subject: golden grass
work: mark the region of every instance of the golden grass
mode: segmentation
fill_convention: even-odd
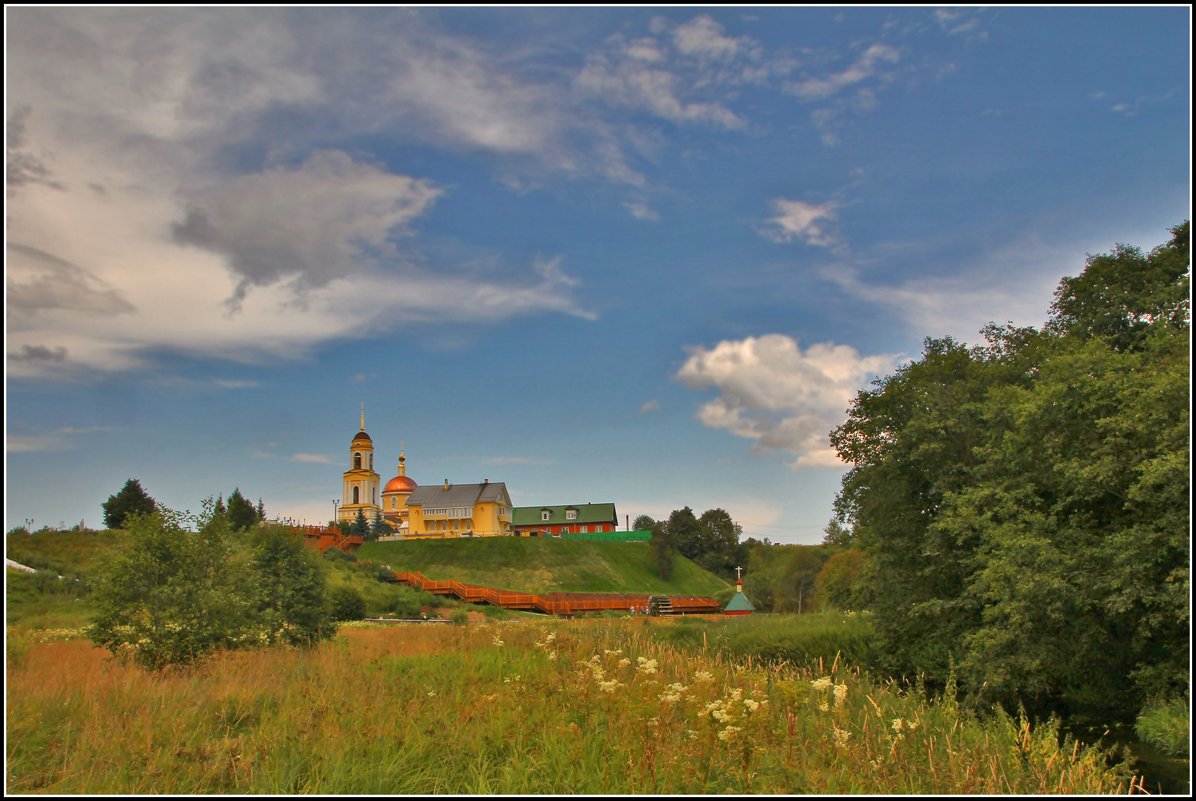
[[[454,626],[410,624],[375,628],[345,627],[335,640],[308,651],[283,647],[219,654],[197,670],[151,674],[116,662],[83,639],[32,643],[8,667],[8,791],[20,793],[512,793],[1104,793],[1129,791],[1129,777],[1105,768],[1099,755],[1011,719],[971,720],[950,707],[869,682],[840,663],[805,669],[785,665],[760,667],[710,654],[679,652],[651,637],[644,626],[624,620],[542,621]]]

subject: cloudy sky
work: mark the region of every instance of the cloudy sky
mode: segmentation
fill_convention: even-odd
[[[239,489],[274,513],[318,522],[330,518],[362,402],[384,482],[404,447],[409,472],[419,483],[505,481],[516,505],[615,502],[621,517],[723,507],[752,535],[783,542],[819,542],[843,471],[827,440],[857,391],[919,353],[927,335],[974,342],[986,321],[1042,324],[1056,283],[1119,242],[1152,248],[1190,214],[1190,10],[1186,8],[941,8],[174,9],[6,8],[6,525],[101,524],[101,503],[132,477],[169,507],[197,510],[204,497]]]

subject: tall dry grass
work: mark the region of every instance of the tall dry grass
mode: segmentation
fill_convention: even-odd
[[[784,665],[760,666],[705,653],[681,652],[648,636],[638,621],[545,621],[458,626],[400,625],[384,628],[347,628],[334,640],[309,651],[282,648],[221,654],[196,671],[152,674],[117,663],[82,639],[28,643],[8,668],[8,792],[123,794],[160,793],[469,793],[473,794],[616,793],[1109,793],[1130,791],[1131,778],[1106,767],[1099,753],[1070,744],[1060,748],[1056,733],[1003,717],[977,722],[953,707],[868,681],[841,663],[807,669]]]

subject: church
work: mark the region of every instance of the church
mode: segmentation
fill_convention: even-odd
[[[364,405],[361,412],[360,428],[350,442],[349,469],[344,472],[342,497],[337,509],[337,522],[354,523],[359,512],[371,523],[379,517],[397,534],[411,539],[432,538],[508,536],[512,534],[512,504],[505,483],[486,480],[480,484],[450,484],[447,479],[440,485],[420,486],[406,474],[405,457],[401,449],[396,475],[383,486],[374,466],[374,448],[372,437],[365,431]]]

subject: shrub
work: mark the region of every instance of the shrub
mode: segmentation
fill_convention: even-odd
[[[150,514],[132,513],[123,522],[129,535],[125,548],[111,559],[94,592],[97,612],[87,636],[116,655],[128,655],[148,670],[194,663],[218,647],[234,645],[251,633],[250,603],[243,589],[250,583],[229,557],[228,525],[222,519],[212,520],[197,533],[184,528],[185,517],[167,510],[157,510]]]
[[[311,645],[336,633],[329,617],[329,608],[325,595],[325,576],[323,566],[316,556],[304,543],[302,536],[291,530],[271,525],[256,532],[252,566],[258,586],[258,608],[267,641],[299,645]]]
[[[1166,701],[1150,704],[1143,708],[1135,723],[1135,732],[1141,740],[1167,754],[1188,759],[1191,733],[1189,700],[1180,698],[1175,698]]]
[[[352,587],[345,585],[340,585],[332,589],[329,593],[329,613],[332,621],[342,621],[359,620],[366,617],[366,604],[364,598]]]

